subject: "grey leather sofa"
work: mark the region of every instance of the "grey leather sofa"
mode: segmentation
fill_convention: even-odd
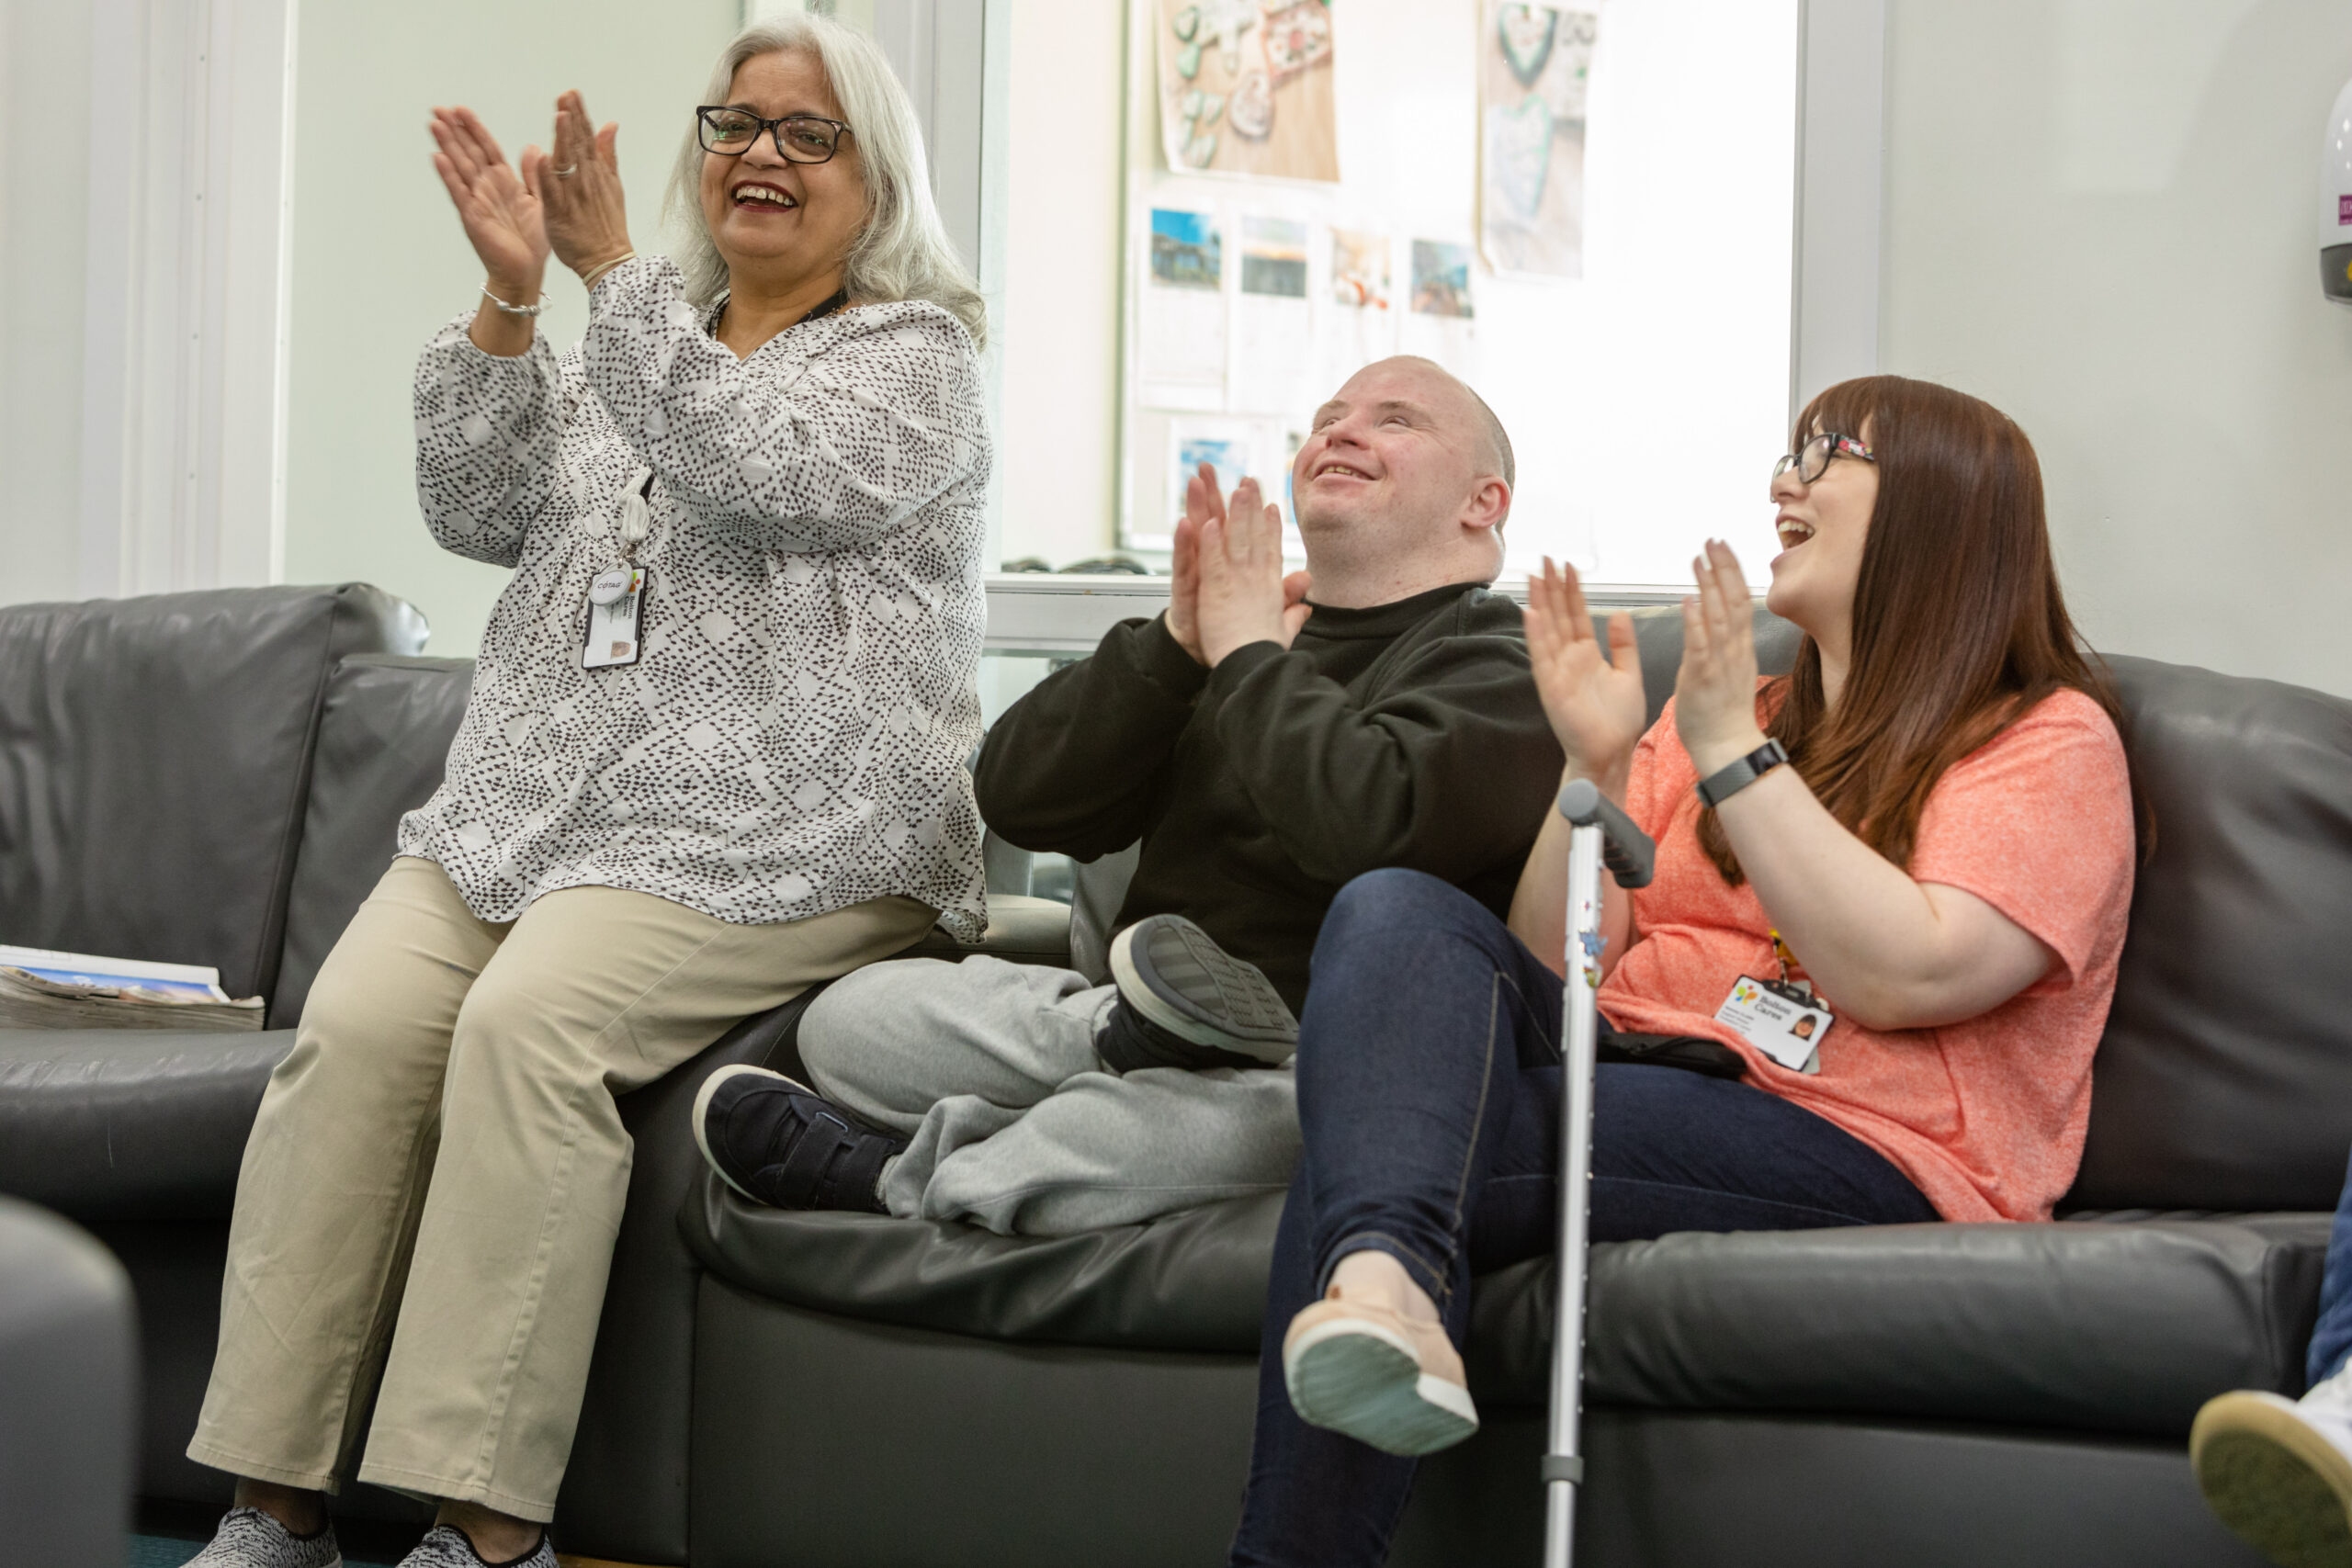
[[[137,1438],[138,1495],[164,1505],[223,1506],[229,1480],[184,1458],[211,1363],[227,1230],[242,1151],[269,1072],[288,1048],[318,966],[392,855],[397,819],[435,788],[470,685],[470,662],[417,657],[426,628],[412,607],[370,587],[351,585],[191,593],[0,609],[0,942],[215,965],[231,993],[266,998],[266,1029],[252,1034],[0,1030],[0,1191],[45,1204],[89,1227],[120,1259],[135,1290],[144,1382]],[[694,1087],[718,1063],[765,1057],[798,1007],[745,1021],[690,1067],[622,1102],[639,1148],[559,1531],[568,1549],[627,1562],[686,1562],[688,1404],[697,1267],[675,1225],[699,1162],[684,1121]],[[1059,958],[1067,950],[1067,912],[1016,897],[993,908],[987,947],[1007,957]],[[356,1486],[338,1505],[344,1513],[398,1521],[425,1517],[413,1500]],[[938,932],[917,950],[961,952]]]
[[[1594,1563],[2250,1562],[2198,1506],[2180,1450],[2195,1405],[2227,1386],[2294,1388],[2352,1122],[2352,1021],[2332,997],[2352,921],[2352,705],[2298,689],[2124,659],[2135,773],[2159,823],[2098,1075],[2089,1152],[2064,1220],[2047,1226],[1933,1226],[1765,1236],[1680,1235],[1595,1256],[1584,1561]],[[586,1405],[558,1521],[565,1550],[627,1562],[744,1565],[1217,1562],[1246,1470],[1259,1317],[1276,1205],[1251,1200],[1084,1237],[1040,1241],[862,1216],[783,1214],[741,1204],[705,1177],[685,1118],[699,1079],[724,1061],[792,1062],[797,1005],[747,1021],[684,1069],[623,1102],[638,1154]],[[0,1186],[81,1217],[125,1259],[138,1294],[149,1378],[141,1423],[142,1495],[213,1503],[226,1483],[180,1458],[209,1361],[225,1224],[246,1126],[318,963],[390,852],[392,823],[435,783],[469,678],[463,663],[413,658],[414,622],[371,590],[339,589],[0,610],[0,940],[214,963],[272,999],[267,1033],[173,1042],[102,1033],[0,1037]],[[1419,1564],[1532,1560],[1553,1275],[1536,1262],[1481,1280],[1471,1370],[1487,1429],[1426,1468],[1396,1560]],[[1099,933],[1020,909],[990,936],[1012,957],[1100,952]],[[1679,630],[1671,615],[1640,617],[1652,700],[1669,690]],[[249,702],[271,761],[183,714]],[[78,867],[159,813],[170,823],[86,879]],[[413,1506],[379,1494],[345,1506],[392,1515]],[[1769,626],[1767,659],[1789,656],[1788,628]]]
[[[2120,658],[2134,774],[2157,826],[2140,879],[2119,995],[2098,1056],[2087,1155],[2059,1223],[1671,1237],[1596,1249],[1588,1361],[1589,1457],[1578,1561],[1594,1564],[2185,1564],[2258,1562],[2203,1513],[2184,1459],[2187,1427],[2204,1398],[2233,1386],[2299,1392],[2328,1224],[2352,1142],[2352,1015],[2335,997],[2352,959],[2352,703],[2275,683]],[[696,1567],[1217,1562],[1246,1472],[1263,1281],[1279,1200],[1246,1200],[1141,1226],[1054,1241],[996,1237],[955,1226],[759,1209],[707,1178],[680,1221],[705,1268],[696,1332],[692,1532]],[[1425,1468],[1393,1560],[1405,1564],[1534,1562],[1555,1269],[1543,1259],[1479,1280],[1469,1367],[1486,1429]],[[1672,614],[1639,617],[1652,701],[1669,690],[1679,627]],[[1775,627],[1767,648],[1785,668],[1788,629]]]

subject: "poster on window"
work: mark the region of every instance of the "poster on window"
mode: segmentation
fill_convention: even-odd
[[[1168,169],[1336,182],[1339,177],[1332,62],[1334,51],[1330,0],[1154,0],[1162,139]]]
[[[1480,156],[1479,206],[1480,250],[1488,266],[1497,272],[1567,278],[1582,276],[1584,164],[1589,78],[1597,31],[1598,13],[1588,6],[1528,5],[1483,0],[1484,19],[1478,51]]]
[[[1216,409],[1224,401],[1227,351],[1222,228],[1215,213],[1156,207],[1150,210],[1147,283],[1139,297],[1139,369],[1148,398],[1158,406],[1173,409]]]

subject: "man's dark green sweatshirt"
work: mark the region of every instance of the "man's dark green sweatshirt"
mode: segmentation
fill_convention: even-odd
[[[1502,916],[1564,765],[1533,688],[1518,606],[1505,595],[1458,585],[1365,610],[1317,607],[1289,650],[1269,641],[1240,648],[1212,671],[1193,660],[1158,619],[1121,622],[1089,658],[1049,677],[1014,705],[989,732],[975,777],[982,818],[1013,845],[1087,861],[1142,842],[1117,927],[1165,911],[1190,917],[1229,953],[1261,966],[1295,1010],[1303,1008],[1313,942],[1333,896],[1351,878],[1379,867],[1412,867],[1456,884]]]

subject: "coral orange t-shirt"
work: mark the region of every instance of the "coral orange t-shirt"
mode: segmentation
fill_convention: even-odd
[[[2093,699],[2071,690],[2054,694],[1945,773],[1928,798],[1908,872],[1917,882],[1949,885],[1977,896],[2053,950],[2061,962],[2028,989],[1977,1018],[1939,1027],[1875,1032],[1840,1015],[1824,1038],[1814,1076],[1780,1066],[1713,1017],[1739,976],[1777,977],[1770,921],[1750,886],[1729,886],[1699,845],[1695,770],[1674,728],[1672,703],[1638,745],[1628,788],[1628,812],[1659,844],[1654,882],[1633,895],[1635,937],[1599,995],[1601,1012],[1623,1032],[1716,1038],[1747,1058],[1749,1082],[1822,1116],[1885,1156],[1948,1220],[2046,1220],[2076,1173],[2087,1122],[2092,1062],[2116,983],[2133,879],[2135,838],[2127,761],[2114,725]]]

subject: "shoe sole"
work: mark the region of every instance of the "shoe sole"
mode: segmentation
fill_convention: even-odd
[[[1295,1409],[1309,1424],[1338,1431],[1389,1454],[1416,1458],[1464,1441],[1479,1428],[1478,1418],[1467,1389],[1424,1372],[1412,1348],[1404,1338],[1376,1325],[1357,1321],[1332,1321],[1308,1328],[1284,1349],[1283,1369],[1286,1387]]]
[[[749,1201],[768,1207],[767,1201],[741,1186],[732,1179],[713,1154],[706,1130],[708,1107],[720,1085],[732,1078],[749,1075],[770,1079],[813,1098],[820,1098],[812,1089],[786,1076],[760,1066],[741,1063],[726,1066],[713,1072],[698,1089],[692,1112],[692,1129],[696,1145],[710,1169],[731,1189]]]
[[[1237,1026],[1224,1026],[1198,1017],[1164,996],[1148,978],[1134,957],[1135,937],[1144,921],[1119,932],[1110,949],[1110,964],[1120,994],[1149,1022],[1191,1043],[1238,1052],[1275,1066],[1289,1059],[1296,1051],[1296,1031],[1246,1030]]]
[[[2209,1404],[2195,1419],[2190,1440],[2191,1463],[2208,1506],[2222,1522],[2283,1568],[2340,1568],[2352,1562],[2352,1461],[2297,1416],[2291,1406],[2246,1394],[2227,1394]]]

